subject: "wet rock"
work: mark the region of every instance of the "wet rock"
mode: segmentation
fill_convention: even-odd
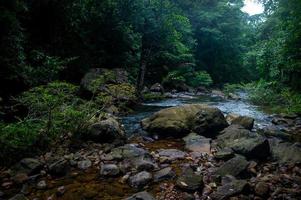
[[[219,150],[214,156],[216,159],[221,160],[228,160],[234,157],[234,153],[232,149],[230,148],[226,148]]]
[[[70,168],[69,163],[68,161],[64,159],[59,159],[61,160],[56,161],[53,163],[49,165],[49,173],[54,176],[62,176],[66,175]]]
[[[164,109],[154,114],[150,117],[143,120],[142,125],[143,129],[151,133],[159,134],[159,136],[167,136],[169,135],[176,136],[188,134],[192,130],[199,134],[211,137],[214,137],[221,130],[227,126],[225,119],[222,113],[219,109],[210,107],[206,105],[196,104],[191,104],[170,108]]]
[[[220,147],[228,147],[234,140],[239,139],[245,137],[245,138],[252,137],[250,131],[239,125],[231,125],[223,130],[219,136],[218,136],[216,141]]]
[[[104,143],[108,143],[116,141],[122,141],[125,139],[125,135],[124,131],[122,127],[118,121],[112,117],[110,117],[106,119],[93,124],[89,127],[89,129],[88,133],[83,136],[87,140],[91,140],[95,142]]]
[[[102,166],[101,164],[100,174],[103,176],[117,176],[120,172],[120,171],[117,165],[113,164],[103,164]]]
[[[194,191],[202,189],[204,184],[203,183],[203,179],[202,175],[195,174],[191,168],[188,168],[184,170],[181,175],[177,180],[176,183],[177,187],[178,187],[181,189],[193,192]]]
[[[255,189],[255,193],[260,196],[263,197],[267,197],[269,193],[269,185],[267,183],[263,182],[260,182],[256,184]]]
[[[132,144],[126,144],[126,145],[116,148],[112,149],[112,150],[108,155],[112,157],[114,159],[120,160],[125,159],[131,159],[139,157],[145,157],[149,156],[149,154],[145,149],[139,148],[136,145]]]
[[[175,173],[171,167],[167,167],[158,171],[154,174],[154,181],[157,182],[164,180],[170,179],[174,178],[176,174]]]
[[[243,155],[249,159],[255,158],[258,159],[266,159],[270,154],[270,148],[268,140],[263,138],[264,137],[257,136],[259,137],[247,138],[241,138],[234,141],[233,142],[229,147],[231,147],[235,153],[237,153]]]
[[[182,151],[175,149],[160,149],[162,150],[158,150],[158,154],[161,158],[166,160],[168,161],[172,161],[180,159],[184,159],[186,155],[186,153]]]
[[[235,100],[240,100],[241,98],[237,95],[233,93],[229,93],[227,96],[228,99]]]
[[[223,98],[225,98],[225,94],[220,90],[212,90],[211,92],[212,96],[217,96]]]
[[[202,136],[198,135],[195,133],[190,133],[189,135],[182,139],[186,142],[185,148],[190,151],[195,152],[202,152],[210,154],[211,153],[210,148],[211,150],[211,144],[210,146],[211,140],[211,139],[206,138]]]
[[[151,171],[155,169],[157,167],[156,164],[149,159],[145,159],[142,157],[140,158],[138,158],[133,161],[133,164],[134,168],[138,170],[139,171]]]
[[[264,129],[259,130],[259,134],[260,133],[265,136],[270,137],[275,137],[285,140],[289,140],[291,136],[290,134],[286,133],[285,132],[281,130],[282,129],[278,127],[273,125],[274,126],[269,126],[262,128]]]
[[[77,167],[82,170],[85,170],[91,167],[92,166],[92,162],[88,159],[86,160],[80,161],[77,163]]]
[[[61,186],[57,188],[57,193],[56,191],[57,196],[60,196],[58,197],[63,196],[66,191],[66,190],[65,186]]]
[[[150,91],[153,92],[164,94],[164,89],[162,85],[158,83],[156,83],[150,87]]]
[[[12,179],[16,184],[21,184],[25,183],[28,179],[29,178],[27,174],[25,173],[20,173],[16,174],[13,178],[12,176]]]
[[[140,192],[133,195],[132,196],[125,199],[123,200],[155,200],[155,198],[149,193],[145,191],[141,192]]]
[[[43,180],[37,183],[37,189],[42,190],[46,189],[47,188],[47,184],[45,180]]]
[[[133,187],[138,188],[142,188],[152,181],[153,178],[151,173],[144,171],[143,171],[129,178],[129,184]]]
[[[249,130],[252,130],[254,125],[254,120],[255,122],[254,118],[249,117],[245,116],[239,116],[235,118],[234,118],[231,123],[232,124],[240,125],[245,128]]]
[[[218,108],[208,107],[203,107],[196,115],[193,119],[193,131],[197,133],[198,134],[208,137],[213,138],[219,134],[219,131],[223,130],[224,128],[228,126],[223,114]]]
[[[246,188],[247,186],[247,182],[244,180],[235,180],[231,182],[217,188],[217,191],[213,193],[210,197],[215,200],[223,200],[227,199],[232,196],[242,193]]]
[[[271,152],[273,159],[274,159],[281,163],[301,163],[301,145],[297,143],[293,144],[288,142],[284,142],[278,139],[274,138],[273,139],[269,139],[269,143],[271,148]]]
[[[21,160],[17,165],[13,167],[14,170],[19,172],[21,173],[25,173],[29,175],[33,175],[39,173],[39,171],[43,168],[43,164],[38,160],[33,158],[25,158]]]
[[[26,196],[22,194],[18,194],[13,197],[8,200],[28,200],[28,198],[24,197]]]
[[[222,176],[231,175],[236,177],[243,173],[246,169],[248,165],[248,161],[242,156],[238,156],[238,155],[233,158],[229,160],[226,162],[216,170],[216,174]]]

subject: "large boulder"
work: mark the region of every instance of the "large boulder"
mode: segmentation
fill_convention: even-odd
[[[253,130],[252,129],[254,125],[254,120],[255,122],[254,118],[253,118],[246,116],[239,116],[235,118],[234,118],[231,123],[231,124],[235,124],[240,125],[249,130]]]
[[[118,121],[112,117],[108,117],[110,118],[105,119],[91,125],[88,129],[88,133],[84,135],[84,138],[95,142],[103,143],[118,142],[125,140],[125,135],[124,131],[122,127]]]
[[[301,163],[301,147],[300,143],[297,143],[293,144],[288,142],[284,142],[278,139],[274,138],[270,139],[269,140],[270,145],[271,149],[271,153],[273,158],[274,159],[281,163]]]
[[[163,86],[159,83],[156,83],[150,87],[150,91],[153,92],[164,94],[164,90]]]
[[[238,155],[233,158],[229,160],[226,162],[216,170],[216,174],[223,177],[224,176],[228,175],[235,176],[235,177],[241,175],[246,169],[249,163],[248,162],[243,156],[238,156]]]
[[[142,120],[142,128],[150,133],[154,133],[160,136],[175,136],[184,135],[188,134],[191,130],[195,130],[198,133],[214,136],[217,132],[221,130],[227,126],[227,124],[222,113],[219,109],[210,107],[206,105],[198,104],[189,104],[191,105],[186,105],[164,109],[160,111],[155,113],[150,117]]]
[[[270,154],[270,149],[268,140],[261,136],[251,132],[238,125],[231,125],[231,126],[227,128],[222,132],[224,134],[219,135],[217,139],[217,144],[222,148],[223,148],[227,147],[232,149],[235,153],[243,155],[248,158],[250,159],[254,158],[259,159],[263,159],[267,158]]]

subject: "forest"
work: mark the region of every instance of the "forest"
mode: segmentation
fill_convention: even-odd
[[[184,199],[208,200],[213,199],[301,199],[301,0],[256,0],[252,1],[234,0],[0,0],[0,200],[55,199],[153,200]],[[252,2],[263,7],[263,13],[251,15],[243,11],[246,2]]]

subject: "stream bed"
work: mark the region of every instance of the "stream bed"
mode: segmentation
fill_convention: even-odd
[[[128,136],[137,135],[143,134],[140,125],[141,120],[152,115],[153,113],[165,108],[183,105],[184,104],[206,104],[218,108],[226,115],[230,113],[238,114],[238,115],[251,117],[255,119],[255,123],[254,128],[256,129],[263,128],[271,124],[271,116],[267,113],[263,111],[260,107],[253,105],[246,100],[246,93],[240,92],[239,95],[241,99],[239,100],[228,100],[224,98],[218,96],[208,95],[200,95],[196,96],[192,95],[178,94],[179,97],[167,99],[156,101],[147,102],[138,107],[135,112],[127,116],[121,118],[122,123]]]

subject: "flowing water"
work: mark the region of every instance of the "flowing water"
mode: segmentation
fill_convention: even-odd
[[[270,115],[266,113],[258,107],[249,103],[246,99],[246,93],[241,92],[237,94],[241,97],[241,100],[227,100],[223,98],[217,96],[205,95],[198,96],[188,95],[177,95],[181,97],[179,97],[157,101],[147,102],[137,108],[135,112],[121,119],[127,134],[130,136],[135,135],[143,134],[140,125],[140,121],[145,118],[150,116],[155,112],[165,108],[183,105],[184,104],[207,104],[218,108],[226,115],[230,113],[234,113],[239,115],[251,117],[255,119],[255,128],[262,128],[266,126],[270,125],[271,121]]]

